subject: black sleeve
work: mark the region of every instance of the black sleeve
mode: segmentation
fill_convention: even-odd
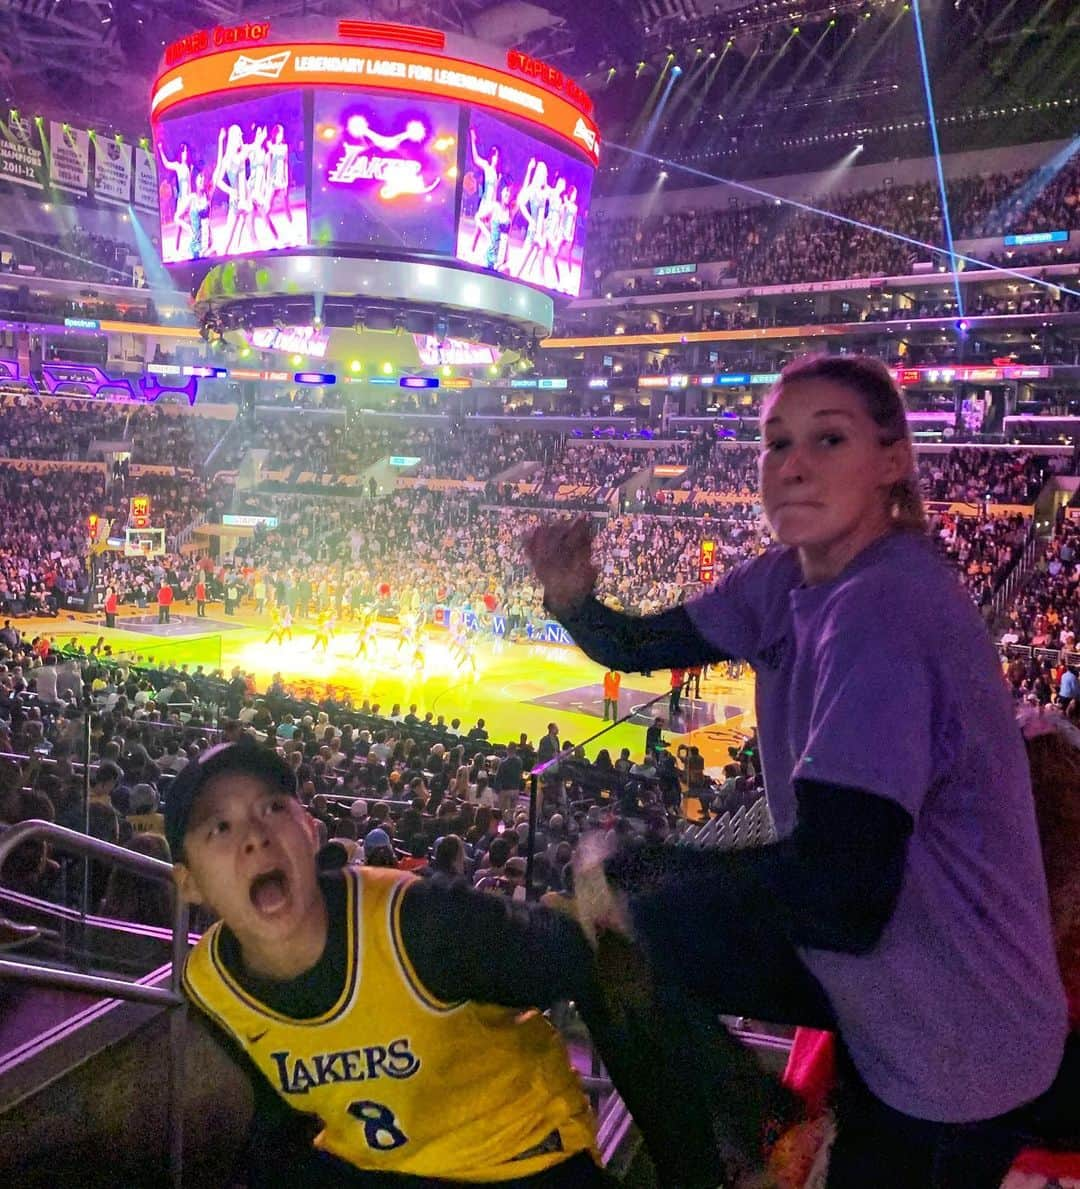
[[[587,1011],[595,993],[594,955],[577,922],[569,915],[463,887],[439,887],[425,880],[412,883],[402,901],[401,926],[404,947],[422,983],[436,997],[449,1003],[468,999],[514,1007],[547,1008],[560,1000],[574,1000]]]
[[[249,1082],[252,1099],[246,1139],[241,1152],[237,1153],[234,1178],[244,1177],[252,1189],[267,1189],[280,1184],[278,1177],[282,1167],[288,1167],[305,1158],[321,1125],[312,1115],[291,1109],[276,1092],[237,1040],[189,1000],[189,1026],[199,1029],[230,1058]],[[234,1100],[228,1107],[233,1113],[241,1108]]]
[[[620,672],[641,672],[711,663],[729,658],[700,636],[684,606],[677,606],[654,615],[639,617],[615,611],[591,597],[571,612],[564,612],[556,616],[582,650],[595,661]]]
[[[764,928],[780,928],[793,944],[855,954],[868,953],[877,943],[893,913],[901,887],[913,821],[909,814],[893,800],[864,791],[803,780],[796,780],[797,820],[792,834],[778,843],[739,851],[700,851],[685,847],[630,851],[609,862],[611,878],[631,890],[648,887],[673,876],[708,879],[719,887],[726,903],[745,920],[760,919]],[[638,906],[646,932],[662,935],[664,922],[649,920],[651,912],[667,911],[662,898],[653,905],[647,897]]]
[[[467,998],[514,1007],[545,1006],[560,999],[574,999],[607,1071],[644,1135],[658,1165],[678,1174],[672,1182],[695,1189],[712,1189],[722,1178],[716,1134],[709,1110],[673,1111],[670,1104],[689,1096],[694,1103],[709,1102],[705,1089],[718,1090],[703,1078],[698,1050],[701,1032],[691,1028],[671,988],[655,989],[640,949],[613,937],[601,938],[599,953],[594,953],[574,920],[561,913],[515,903],[502,897],[468,890],[439,888],[420,882],[411,886],[402,901],[401,926],[405,947],[419,977],[430,991],[448,1002]],[[755,1064],[755,1077],[739,1079],[737,1097],[743,1114],[748,1093],[762,1093],[762,1078]],[[730,1094],[737,1063],[729,1055],[724,1063],[723,1090]]]

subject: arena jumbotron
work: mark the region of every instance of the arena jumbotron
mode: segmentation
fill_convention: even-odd
[[[0,135],[0,1127],[0,1174],[21,1186],[281,1186],[738,1189],[1044,1189],[1080,1183],[1075,895],[1080,783],[1080,142],[1075,133],[1077,26],[1067,0],[722,3],[622,0],[376,4],[70,0],[6,13]]]

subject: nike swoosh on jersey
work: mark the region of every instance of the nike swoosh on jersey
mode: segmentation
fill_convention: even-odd
[[[270,1029],[264,1029],[264,1030],[254,1035],[247,1036],[247,1041],[249,1044],[253,1044],[257,1043],[266,1036]]]

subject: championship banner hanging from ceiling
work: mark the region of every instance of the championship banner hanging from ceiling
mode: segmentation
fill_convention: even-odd
[[[88,195],[89,188],[90,137],[87,130],[76,128],[50,120],[49,146],[50,150],[50,176],[53,187],[84,197]]]
[[[135,206],[141,209],[156,211],[159,205],[158,180],[156,162],[153,151],[135,145],[133,150],[134,168],[134,181],[133,202]]]
[[[131,201],[132,171],[132,146],[114,138],[97,137],[94,146],[94,195],[97,200],[126,205]]]
[[[13,112],[6,117],[0,116],[0,180],[43,190],[47,183],[46,152],[42,122]]]

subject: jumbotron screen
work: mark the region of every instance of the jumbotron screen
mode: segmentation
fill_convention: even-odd
[[[458,224],[457,259],[575,297],[580,291],[587,214],[593,174],[591,167],[475,108],[470,117],[461,213]]]
[[[281,92],[244,102],[225,105],[197,115],[180,116],[158,126],[155,137],[164,180],[160,195],[161,249],[165,264],[307,246],[309,241],[306,196],[306,140],[302,95]]]
[[[600,144],[587,95],[557,71],[511,51],[505,65],[491,65],[495,51],[435,31],[344,20],[336,25],[337,40],[293,40],[266,22],[202,32],[168,47],[152,100],[153,137],[161,169],[161,246],[165,264],[184,264],[280,251],[341,249],[453,260],[572,297],[580,292],[588,209]]]

